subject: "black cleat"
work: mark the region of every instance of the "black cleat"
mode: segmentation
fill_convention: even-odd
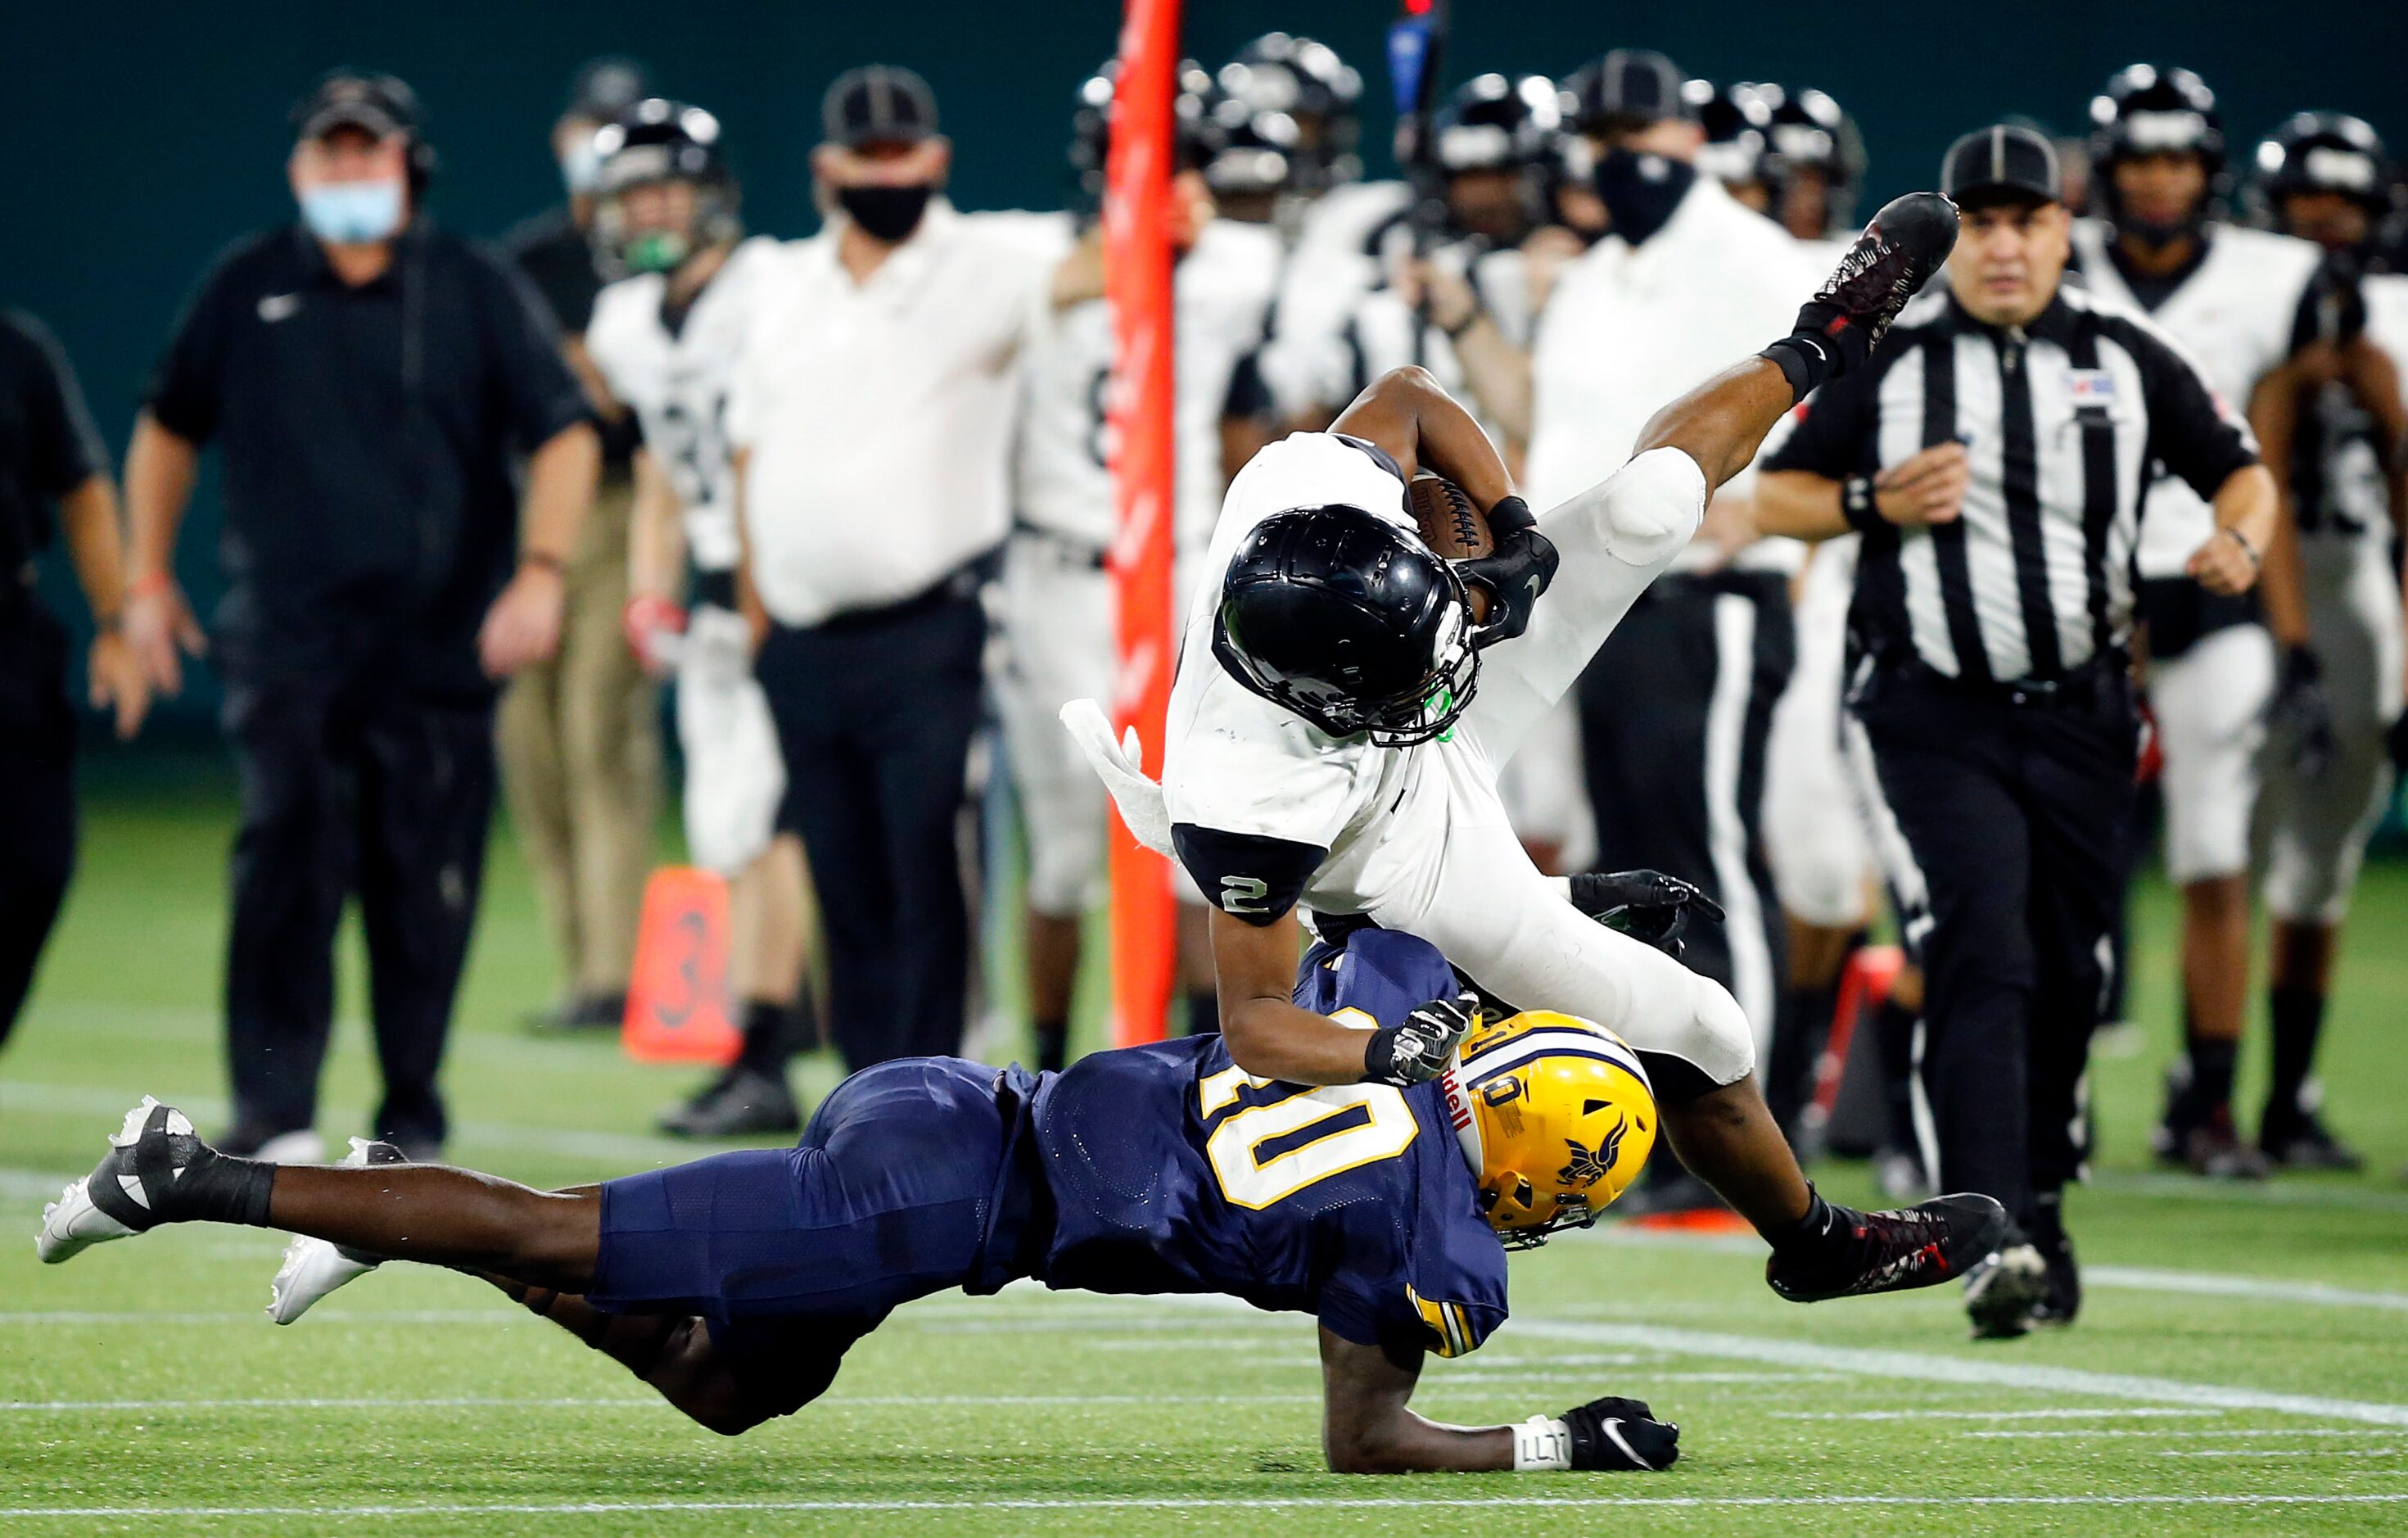
[[[802,1126],[799,1108],[782,1076],[765,1073],[739,1062],[732,1066],[683,1106],[659,1118],[660,1130],[678,1137],[720,1139],[798,1132]]]
[[[2082,1284],[2073,1246],[2063,1226],[2060,1202],[2042,1200],[2030,1230],[2030,1240],[2045,1269],[2045,1295],[2030,1309],[2029,1321],[2034,1326],[2060,1328],[2073,1323],[2082,1304]]]
[[[2336,1138],[2315,1112],[2293,1110],[2286,1116],[2271,1106],[2261,1122],[2260,1149],[2272,1165],[2281,1169],[2357,1172],[2365,1169],[2365,1159],[2359,1152]]]
[[[1837,268],[1800,313],[1796,335],[1823,342],[1832,359],[1834,378],[1862,365],[1905,307],[1946,260],[1957,239],[1958,217],[1955,204],[1937,193],[1906,194],[1885,206],[1851,245]]]
[[[1962,1193],[1939,1197],[1912,1207],[1866,1214],[1833,1204],[1823,1242],[1808,1254],[1776,1250],[1766,1265],[1767,1284],[1784,1300],[1806,1302],[1919,1288],[1962,1275],[1995,1251],[2013,1228],[2003,1206],[1987,1196]]]
[[[2040,1321],[2050,1292],[2049,1264],[2033,1243],[2014,1235],[2014,1242],[1977,1263],[1966,1276],[1964,1300],[1973,1339],[2019,1339]]]

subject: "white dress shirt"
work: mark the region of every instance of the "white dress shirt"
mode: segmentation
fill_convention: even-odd
[[[1712,177],[1699,176],[1664,227],[1637,247],[1609,235],[1563,272],[1537,323],[1532,364],[1533,427],[1524,480],[1531,506],[1543,511],[1606,480],[1627,460],[1647,421],[1677,396],[1791,332],[1798,311],[1824,277],[1806,249],[1774,223],[1737,203]],[[1796,546],[1788,541],[1758,541],[1737,565],[1795,565]],[[1673,569],[1685,569],[1710,559],[1702,544],[1685,554]],[[1743,493],[1750,483],[1744,473],[1727,491]]]
[[[730,442],[750,453],[743,500],[754,586],[770,616],[784,625],[806,626],[916,597],[1003,539],[1010,525],[1008,481],[1018,350],[1047,298],[1054,258],[1016,216],[965,215],[933,200],[918,230],[859,284],[837,259],[840,214],[819,235],[787,246],[758,285],[756,319],[736,370],[727,407]]]

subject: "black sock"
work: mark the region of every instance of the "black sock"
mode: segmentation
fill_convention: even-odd
[[[2229,1112],[2238,1051],[2236,1042],[2192,1036],[2186,1044],[2192,1077],[2187,1092],[2190,1120],[2195,1124],[2210,1121],[2219,1110]]]
[[[2300,1113],[2301,1094],[2313,1065],[2326,1009],[2325,995],[2309,988],[2276,986],[2269,991],[2272,1032],[2272,1080],[2268,1093],[2266,1121],[2295,1120]]]
[[[1776,1252],[1791,1252],[1819,1248],[1826,1244],[1837,1227],[1835,1209],[1823,1199],[1813,1184],[1809,1182],[1810,1205],[1805,1214],[1791,1225],[1768,1232],[1764,1236]]]
[[[1192,1037],[1218,1033],[1220,1027],[1216,991],[1206,989],[1186,994],[1186,1018],[1185,1034]]]
[[[1884,1100],[1890,1142],[1894,1147],[1923,1157],[1913,1113],[1914,1043],[1919,1014],[1885,998],[1871,1018],[1882,1071]]]
[[[787,1057],[813,1050],[823,1044],[824,1034],[815,998],[807,983],[798,991],[796,998],[786,1009],[788,1028],[785,1038],[785,1053]]]
[[[188,1164],[174,1183],[175,1217],[268,1228],[272,1188],[279,1167],[275,1164],[207,1151]]]
[[[1032,1027],[1039,1071],[1061,1071],[1067,1065],[1067,1048],[1068,1024],[1066,1019],[1038,1019]]]
[[[747,1001],[743,1011],[742,1042],[737,1065],[767,1076],[781,1077],[789,1054],[788,1024],[790,1006],[782,1002],[756,999]]]

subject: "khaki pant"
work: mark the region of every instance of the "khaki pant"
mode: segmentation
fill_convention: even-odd
[[[515,677],[501,700],[495,731],[507,800],[568,989],[579,999],[624,992],[632,963],[643,886],[653,861],[663,777],[656,688],[643,674],[623,637],[631,485],[624,477],[606,477],[568,570],[562,638],[555,657]]]

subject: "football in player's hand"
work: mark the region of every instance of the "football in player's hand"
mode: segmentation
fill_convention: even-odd
[[[1409,488],[1409,504],[1421,539],[1439,555],[1454,562],[1492,554],[1496,544],[1486,519],[1462,489],[1442,476],[1426,471],[1416,473]],[[1486,622],[1489,594],[1475,586],[1469,594],[1473,622]]]

